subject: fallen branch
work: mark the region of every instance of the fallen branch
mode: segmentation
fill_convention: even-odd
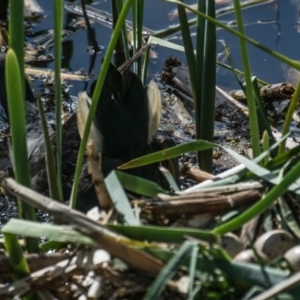
[[[256,190],[250,190],[227,195],[211,195],[207,194],[197,195],[193,195],[173,196],[166,200],[143,200],[145,210],[149,211],[154,214],[159,215],[181,215],[186,214],[191,215],[209,213],[216,215],[242,206],[251,204],[257,200],[261,198],[261,193]]]
[[[25,255],[25,258],[27,262],[31,272],[34,272],[43,268],[54,265],[55,264],[68,258],[68,255],[60,253],[54,253],[52,254],[29,254]],[[13,275],[14,271],[11,265],[10,261],[8,257],[1,257],[0,260],[0,268],[1,272],[0,274],[0,278],[9,277]]]
[[[135,269],[154,275],[159,273],[163,267],[163,262],[144,252],[127,246],[129,244],[134,244],[134,241],[115,233],[104,226],[88,218],[82,213],[78,211],[70,209],[68,206],[61,204],[54,200],[19,184],[12,178],[1,179],[0,185],[10,193],[30,205],[36,208],[49,213],[61,222],[68,224],[72,224],[76,230],[88,236],[96,242],[100,247],[108,252],[112,255],[124,261],[129,266]]]

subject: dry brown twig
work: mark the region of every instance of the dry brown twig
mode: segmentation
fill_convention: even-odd
[[[101,172],[102,158],[101,153],[96,154],[94,146],[92,141],[88,142],[87,149],[88,171],[92,178],[92,180],[97,196],[99,204],[101,208],[107,211],[113,208],[114,206],[112,201],[106,188],[104,181],[104,177],[102,171]]]
[[[154,200],[141,200],[140,203],[143,203],[145,210],[149,211],[156,215],[190,215],[210,213],[214,215],[220,214],[225,212],[242,206],[251,204],[260,198],[261,194],[258,190],[250,190],[226,195],[222,195],[203,193],[201,194],[191,195],[173,196],[167,199],[162,200],[158,199]]]
[[[55,264],[66,259],[68,255],[61,253],[55,253],[51,254],[28,254],[24,255],[29,267],[32,273],[33,272],[34,272],[41,269]],[[0,278],[12,276],[14,272],[9,259],[8,257],[1,257],[0,260],[0,271],[1,269]]]
[[[25,73],[28,75],[40,77],[41,76],[45,77],[45,76],[49,77],[54,78],[54,71],[49,69],[44,69],[29,67],[25,67]],[[73,74],[69,73],[61,72],[61,79],[64,80],[82,81],[86,81],[90,79],[92,78],[88,75],[83,75]]]
[[[47,212],[52,215],[61,222],[73,225],[74,229],[79,231],[93,239],[98,246],[108,252],[113,256],[118,258],[125,262],[129,266],[134,269],[142,271],[146,273],[154,275],[159,273],[163,267],[163,262],[140,250],[128,247],[127,243],[134,244],[134,241],[127,238],[114,232],[97,222],[90,219],[80,212],[72,209],[50,198],[40,194],[30,189],[19,184],[13,178],[6,178],[1,180],[0,185],[7,191],[13,195],[20,198],[21,200],[34,207],[43,211]]]
[[[82,274],[84,270],[84,267],[74,263],[69,264],[69,260],[68,259],[54,265],[40,270],[32,273],[28,276],[9,285],[1,289],[0,290],[0,299],[13,299],[17,297],[22,297],[31,292],[38,291],[36,290],[52,289],[56,286],[60,285],[71,277],[76,274]]]
[[[186,165],[188,164],[183,164],[180,168],[180,174],[186,176],[191,179],[195,180],[197,182],[202,182],[208,179],[211,179],[215,176],[207,172],[203,171],[198,168],[192,166]]]

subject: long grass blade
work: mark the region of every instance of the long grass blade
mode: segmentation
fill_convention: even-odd
[[[292,67],[300,71],[300,64],[297,60],[293,60],[284,55],[265,46],[252,39],[241,33],[227,26],[221,22],[208,16],[205,14],[194,9],[178,0],[164,0],[167,2],[178,4],[179,4],[185,7],[185,8],[215,24],[219,27],[226,30],[227,31],[238,37],[243,39],[249,43],[283,62]],[[159,36],[155,35],[155,36],[160,37],[162,36]]]
[[[47,122],[46,118],[42,101],[40,98],[40,95],[37,94],[37,101],[42,124],[44,141],[45,145],[45,159],[46,163],[47,175],[49,190],[50,197],[54,199],[62,201],[63,200],[58,186],[57,174],[56,172],[54,155],[48,130]]]
[[[260,286],[267,287],[264,274],[263,274],[260,266],[256,264],[248,263],[240,263],[232,261],[231,262],[221,259],[208,259],[207,256],[198,255],[197,264],[197,270],[204,272],[211,272],[211,270],[218,269],[225,273],[232,283],[236,286],[242,286],[245,288],[250,288],[254,285],[258,285]],[[274,286],[290,276],[290,273],[285,271],[269,267],[265,267],[264,270],[270,280],[271,284]],[[168,250],[156,249],[149,249],[148,251],[156,257],[160,259],[165,262],[169,261],[174,254],[174,252]],[[294,299],[297,299],[300,291],[300,287],[297,286],[289,292],[294,296]],[[186,267],[189,267],[189,260],[187,259],[182,262]]]
[[[142,48],[143,42],[143,33],[142,35],[143,29],[143,24],[144,4],[144,0],[140,0],[138,1],[133,1],[132,6],[133,27],[133,46],[134,54],[140,49]],[[135,62],[134,67],[135,72],[141,79],[142,73],[142,62],[141,57]]]
[[[144,299],[145,300],[159,299],[162,292],[168,280],[172,278],[176,273],[176,272],[181,265],[183,261],[187,259],[190,256],[194,249],[198,245],[194,242],[186,241],[180,248],[177,252],[170,260],[161,272],[156,278],[154,282],[150,288]]]
[[[116,209],[120,212],[122,212],[124,221],[126,224],[135,225],[139,225],[139,221],[136,217],[133,212],[128,198],[122,186],[121,185],[117,175],[115,171],[112,171],[105,179],[105,184],[108,192]]]
[[[74,243],[87,245],[92,246],[95,244],[93,240],[86,236],[73,229],[69,226],[61,226],[50,224],[41,224],[37,222],[28,221],[16,219],[13,218],[3,227],[2,232],[5,234],[9,234],[24,235],[32,237],[40,238],[42,236],[50,240],[59,242],[70,243]]]
[[[9,30],[10,38],[9,43],[10,49],[7,54],[7,58],[5,64],[5,74],[9,115],[13,147],[13,159],[14,163],[13,167],[17,181],[25,186],[30,187],[30,175],[26,140],[25,119],[25,106],[24,101],[25,97],[24,62],[24,0],[16,1],[10,0],[10,15]],[[19,215],[22,218],[29,220],[36,220],[35,211],[31,206],[23,203],[17,198]],[[26,241],[26,247],[28,251],[32,253],[38,251],[38,243],[36,239],[28,238]]]
[[[269,124],[262,100],[260,94],[258,85],[258,81],[256,77],[251,77],[253,91],[257,108],[258,119],[261,131],[266,131],[268,134],[270,141],[271,145],[275,144],[277,142],[276,141],[273,135],[270,124]]]
[[[132,239],[141,240],[146,240],[150,242],[180,243],[184,242],[186,236],[189,236],[206,241],[210,243],[217,243],[219,240],[219,236],[211,231],[195,229],[185,228],[176,228],[157,226],[134,226],[114,225],[110,224],[108,227]]]
[[[59,192],[60,194],[59,199],[62,199],[62,172],[61,168],[62,150],[62,128],[61,111],[62,107],[61,98],[61,79],[60,75],[61,71],[62,44],[62,39],[61,35],[63,22],[63,0],[56,0],[53,2],[54,14],[54,51],[55,63],[54,61],[55,69],[55,91],[56,113],[56,159],[57,177]]]
[[[295,91],[291,101],[290,102],[287,114],[285,120],[282,133],[283,135],[290,131],[290,125],[292,121],[293,115],[294,112],[297,104],[298,104],[298,100],[300,96],[300,81],[299,81],[297,86],[296,91]],[[278,150],[278,155],[283,153],[285,149],[285,142],[287,141],[283,141]]]
[[[189,287],[189,293],[188,300],[193,300],[194,298],[194,281],[196,276],[197,260],[199,250],[199,246],[197,245],[195,245],[192,250],[191,254],[189,270],[189,280],[190,278]]]
[[[129,51],[127,35],[126,24],[123,24],[121,34],[118,40],[115,51],[115,63],[116,67],[120,66],[126,61],[130,58]],[[119,14],[122,9],[123,5],[123,1],[121,0],[112,0],[112,9],[113,19],[114,25],[119,17]]]
[[[210,142],[205,141],[201,140],[196,140],[196,141],[183,144],[179,145],[166,149],[141,157],[132,160],[118,167],[118,169],[122,169],[122,170],[146,165],[170,159],[179,156],[183,153],[198,151],[201,151],[211,149],[216,145]]]
[[[148,180],[122,172],[118,171],[113,171],[117,174],[118,178],[122,184],[123,187],[128,190],[144,196],[149,197],[155,198],[159,193],[168,194],[170,194],[170,192],[163,190],[158,184]]]
[[[196,94],[197,96],[196,102],[200,102],[195,107],[195,114],[198,118],[198,122],[196,124],[196,135],[198,139],[203,139],[209,141],[213,141],[214,133],[215,98],[216,72],[216,31],[215,24],[204,19],[198,16],[197,35],[197,63],[196,74],[198,90]],[[210,172],[212,171],[212,149],[201,152],[198,152],[198,159],[201,169]],[[207,0],[198,0],[198,8],[203,10],[207,15],[215,19],[215,2]],[[205,5],[201,4],[205,2]]]
[[[298,162],[293,169],[288,172],[287,174],[279,184],[274,186],[268,194],[261,200],[232,220],[222,225],[214,230],[215,233],[223,235],[224,234],[235,230],[239,228],[244,224],[249,221],[253,218],[261,214],[268,209],[271,204],[279,197],[283,195],[287,190],[289,186],[295,182],[299,175],[300,169],[300,162]]]
[[[14,169],[16,180],[20,183],[28,187],[31,187],[26,138],[25,119],[24,91],[22,88],[22,81],[24,84],[24,76],[22,77],[17,58],[13,49],[10,49],[7,54],[6,61],[5,72],[9,114],[13,147],[13,151]],[[33,208],[26,204],[25,204],[18,200],[19,216],[28,220],[36,220],[35,212]],[[27,246],[29,252],[36,252],[38,248],[37,240],[33,239],[27,239]],[[14,108],[18,107],[18,109]]]
[[[166,28],[168,29],[163,29],[155,32],[154,35],[155,36],[159,38],[166,38],[179,32],[180,32],[181,28],[180,29],[180,24],[179,24]],[[241,3],[241,7],[244,9],[253,7],[262,4],[259,2],[263,2],[266,0],[254,0],[252,1],[247,1],[243,3]],[[235,10],[233,6],[229,6],[227,7],[216,10],[216,16],[223,16],[231,13]],[[188,21],[189,26],[192,27],[196,26],[198,22],[197,18],[193,18]],[[192,12],[192,7],[187,5],[190,9]],[[167,1],[170,2],[174,2],[172,1]]]
[[[23,255],[22,249],[18,241],[17,235],[6,232],[3,232],[3,233],[5,240],[5,248],[9,255],[10,262],[14,270],[14,275],[15,273],[16,278],[21,279],[30,274],[30,271],[27,263],[26,260]]]
[[[196,92],[196,59],[194,54],[194,50],[189,27],[185,9],[181,5],[177,5],[178,13],[180,24],[183,42],[185,50],[187,63],[189,72],[192,89],[192,93],[194,101],[195,102],[197,97]]]
[[[246,42],[244,39],[240,38],[239,41],[241,53],[242,62],[245,75],[246,86],[246,90],[247,102],[249,110],[249,117],[251,140],[253,152],[253,156],[256,157],[260,154],[260,145],[259,134],[258,121],[256,109],[256,105],[252,86],[250,62]],[[243,22],[241,9],[239,0],[234,0],[234,4],[237,23],[238,28],[239,32],[243,35],[245,34]]]

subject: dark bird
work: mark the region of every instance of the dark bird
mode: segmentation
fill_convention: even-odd
[[[102,152],[102,171],[105,177],[118,166],[130,160],[162,149],[173,144],[169,141],[162,143],[155,139],[160,120],[161,101],[159,89],[154,82],[150,82],[149,86],[144,87],[137,75],[129,70],[125,70],[122,75],[113,65],[110,65],[96,111],[90,135],[93,139],[97,152]],[[26,117],[27,141],[31,173],[32,189],[42,193],[48,193],[47,171],[46,173],[44,142],[40,117],[36,102],[28,83],[26,81]],[[64,199],[69,199],[77,156],[81,140],[77,128],[76,114],[73,114],[63,126],[62,131],[62,172]],[[82,170],[78,196],[78,209],[86,211],[98,203],[94,189],[85,163]],[[164,188],[168,189],[169,185],[159,171],[157,163],[133,169],[126,171],[132,174],[158,183]],[[0,117],[8,122],[7,102],[5,84],[5,54],[0,52]],[[87,116],[91,98],[84,92],[79,95],[78,111],[80,116]],[[55,132],[49,127],[51,141],[54,152],[56,144]],[[95,81],[91,89],[92,93],[95,85]]]

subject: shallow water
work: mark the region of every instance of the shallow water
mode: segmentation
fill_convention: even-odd
[[[287,56],[291,59],[300,60],[300,55],[298,48],[300,44],[299,23],[299,1],[291,0],[279,0],[257,6],[244,11],[244,21],[246,25],[245,29],[247,35],[262,44],[282,54]],[[289,81],[296,84],[300,73],[293,70],[270,55],[250,45],[249,50],[252,73],[256,76],[270,83],[276,83],[285,81]],[[241,63],[239,53],[239,45],[237,39],[233,37],[228,33],[222,30],[218,32],[218,39],[224,39],[229,48],[236,68],[241,69]],[[218,84],[231,87],[236,84],[234,77],[228,72],[219,71],[218,78]],[[220,18],[226,21],[234,20],[234,16],[231,14]]]
[[[298,23],[299,6],[298,1],[288,0],[273,1],[244,10],[244,17],[247,34],[252,38],[275,50],[287,55],[293,59],[299,60],[300,54],[298,50],[300,25]],[[279,62],[266,53],[249,46],[249,50],[253,74],[268,82],[273,83],[285,81],[291,81],[291,75],[294,81],[298,79],[298,73]],[[91,55],[87,49],[90,44],[86,30],[80,29],[63,41],[63,50],[62,67],[74,72],[80,70],[87,72],[90,67]],[[155,30],[159,30],[175,24],[178,20],[169,20],[168,15],[176,6],[160,0],[145,1],[145,27]],[[150,60],[148,71],[148,80],[161,73],[165,61],[170,55],[178,57],[181,61],[185,62],[184,53],[157,46],[153,48],[157,53],[158,57]],[[52,1],[40,0],[38,2],[44,10],[47,17],[35,25],[32,31],[33,35],[26,37],[28,41],[32,42],[44,32],[53,29],[52,8]],[[97,77],[100,67],[100,62],[103,57],[111,35],[111,29],[95,22],[92,26],[96,33],[97,42],[105,48],[98,56],[92,73]],[[224,40],[230,51],[236,68],[241,69],[238,40],[223,30],[218,30],[218,39]],[[217,84],[228,89],[239,88],[237,83],[231,72],[218,67],[217,78]],[[222,143],[225,138],[231,136],[227,129],[232,127],[232,120],[227,121],[223,118],[220,122],[216,122],[216,130],[215,141]],[[8,200],[2,202],[0,224],[5,222],[11,217],[16,215],[16,207]],[[78,92],[89,88],[92,80],[88,83],[75,81],[67,81],[71,86],[68,92],[71,96],[77,96]],[[110,1],[87,1],[87,4],[101,10],[110,11]],[[78,16],[65,10],[65,17],[64,22],[65,26]],[[231,13],[219,17],[225,22],[233,21],[235,16]],[[219,160],[219,167],[216,171],[222,171],[222,160],[228,164],[228,156],[222,156]],[[53,62],[38,64],[44,68],[54,69]],[[172,38],[172,42],[182,44],[179,34]],[[176,126],[184,132],[192,132],[190,129],[183,131],[179,122]],[[218,43],[219,54],[223,53],[223,47]],[[51,46],[46,53],[53,53]],[[191,163],[194,158],[186,157]],[[240,132],[238,139],[245,134]],[[266,24],[266,20],[273,21]],[[40,84],[37,80],[38,87],[41,88]],[[233,140],[235,140],[235,133],[233,133]],[[229,165],[235,164],[231,160]],[[186,1],[187,4],[193,1]]]
[[[270,1],[244,10],[244,20],[246,27],[246,32],[248,36],[277,51],[293,59],[300,60],[298,48],[300,44],[299,25],[298,21],[299,15],[299,2],[294,0],[279,0],[277,1]],[[298,78],[298,74],[269,55],[250,45],[249,51],[252,69],[253,74],[266,81],[272,83],[281,82],[286,80],[295,82]],[[91,57],[87,50],[89,44],[89,40],[86,30],[77,30],[75,34],[67,38],[63,43],[63,52],[62,67],[66,68],[72,72],[79,70],[83,70],[88,71],[90,65]],[[145,1],[145,10],[144,23],[145,27],[155,30],[159,30],[178,23],[178,19],[170,20],[168,14],[175,8],[174,4],[169,3],[159,0],[152,0],[150,1]],[[171,55],[179,57],[182,62],[186,61],[183,53],[157,46],[153,48],[158,53],[158,58],[150,60],[148,76],[149,80],[156,73],[160,73],[164,63],[165,59]],[[97,42],[105,48],[98,56],[93,72],[97,77],[100,67],[100,61],[104,57],[105,49],[109,41],[111,33],[111,29],[97,23],[91,24],[95,30]],[[221,40],[224,40],[230,51],[236,68],[241,69],[241,63],[239,55],[239,47],[238,40],[226,31],[222,30],[218,30],[217,38]],[[53,28],[52,7],[52,1],[44,0],[37,1],[45,11],[47,17],[39,23],[35,25],[34,32],[38,34],[42,32]],[[229,88],[237,88],[238,85],[233,75],[228,71],[218,67],[217,84]],[[95,8],[110,12],[110,1],[87,1],[87,4]],[[86,88],[85,82],[73,82],[74,87],[70,88],[70,94],[75,95]],[[65,10],[65,14],[64,25],[69,24],[72,19],[78,18],[78,16]],[[234,13],[225,14],[218,18],[225,22],[229,22],[234,21]],[[220,55],[223,51],[222,46],[218,42],[218,51]],[[181,43],[180,37],[171,39],[175,43]],[[47,68],[53,68],[53,63],[48,63]],[[227,5],[218,5],[217,9]],[[28,37],[29,40],[34,40],[34,37]],[[193,3],[193,1],[186,1],[186,3]],[[77,1],[70,1],[76,3],[80,3]],[[54,49],[49,49],[50,53]]]

